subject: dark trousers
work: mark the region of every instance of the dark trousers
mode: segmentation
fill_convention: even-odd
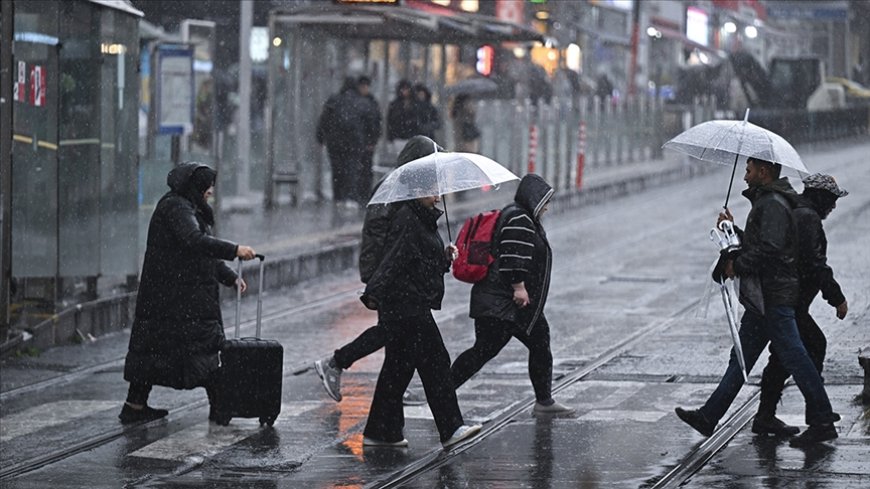
[[[451,369],[454,386],[457,389],[500,352],[512,337],[516,338],[528,348],[529,352],[528,366],[529,376],[532,383],[537,401],[542,402],[551,400],[552,374],[553,360],[550,345],[550,331],[546,319],[542,316],[533,327],[529,336],[512,322],[491,318],[479,318],[475,320],[475,344],[458,356]]]
[[[152,389],[152,385],[145,383],[129,383],[128,392],[126,402],[130,404],[143,405],[147,405],[148,398]]]
[[[354,184],[354,195],[351,197],[358,202],[362,207],[366,205],[372,193],[373,179],[373,152],[368,150],[363,150],[360,155],[359,160],[359,166],[355,175],[351,177]]]
[[[351,367],[354,362],[371,354],[385,346],[387,339],[386,331],[378,324],[367,329],[359,335],[353,341],[334,351],[334,359],[337,366],[342,369],[347,369]]]
[[[749,371],[769,342],[785,368],[793,377],[805,400],[805,423],[810,426],[831,423],[838,419],[832,408],[820,376],[800,339],[795,319],[794,307],[786,306],[766,307],[765,316],[746,310],[742,316],[739,336],[742,344],[745,362]],[[699,411],[711,423],[716,424],[725,414],[744,383],[744,379],[733,347],[728,366],[716,389]]]
[[[416,370],[420,378],[442,442],[446,441],[464,423],[450,376],[450,358],[431,311],[423,315],[397,320],[380,320],[379,324],[383,327],[386,333],[385,358],[376,386],[364,434],[368,438],[392,442],[403,440],[404,419],[402,397]]]
[[[771,354],[768,363],[763,372],[760,385],[761,391],[758,413],[764,416],[774,416],[789,374],[771,345],[770,350]],[[809,313],[809,305],[796,309],[795,316],[799,335],[815,368],[821,374],[826,353],[827,342],[825,335]]]
[[[333,200],[337,202],[342,200],[355,199],[355,185],[354,181],[355,175],[359,168],[361,156],[359,149],[343,147],[328,148],[328,156],[331,164]]]

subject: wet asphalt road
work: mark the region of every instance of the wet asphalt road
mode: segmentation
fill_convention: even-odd
[[[526,373],[526,350],[515,341],[457,393],[466,419],[486,423],[481,439],[450,453],[442,452],[427,407],[406,407],[407,449],[362,449],[362,429],[382,357],[379,353],[357,363],[343,378],[344,401],[335,404],[325,394],[316,375],[305,367],[375,322],[375,316],[360,305],[355,272],[264,295],[265,336],[280,340],[285,348],[284,407],[274,429],[260,429],[256,420],[234,420],[228,428],[208,424],[204,391],[178,391],[156,388],[149,403],[172,410],[168,419],[122,430],[115,417],[126,390],[120,362],[110,362],[65,383],[1,399],[0,457],[4,470],[70,447],[80,452],[22,476],[2,480],[2,487],[214,487],[218,488],[379,487],[404,474],[400,487],[489,488],[651,487],[705,440],[673,416],[673,406],[698,407],[714,387],[726,365],[730,341],[721,308],[714,295],[707,318],[698,317],[698,303],[707,284],[707,270],[717,250],[706,237],[723,200],[729,172],[724,169],[677,185],[647,190],[627,198],[548,216],[545,223],[555,253],[554,278],[546,312],[552,329],[556,399],[577,408],[577,416],[567,419],[536,419],[528,413],[532,392]],[[811,450],[792,449],[783,440],[755,437],[745,427],[688,482],[686,487],[870,487],[870,423],[866,408],[852,402],[862,383],[856,350],[870,345],[870,250],[870,193],[870,174],[865,157],[870,144],[852,144],[801,152],[809,169],[833,173],[850,192],[827,221],[830,261],[850,303],[850,316],[838,322],[832,309],[819,299],[813,312],[830,339],[824,374],[833,405],[844,418],[838,425],[839,440]],[[127,332],[3,367],[4,386],[27,381],[29,372],[60,371],[124,355]],[[473,327],[466,315],[469,286],[448,278],[444,307],[436,316],[452,358],[473,343]],[[802,402],[797,388],[789,387],[780,410],[784,420],[803,427]],[[734,192],[732,210],[739,224],[744,223],[749,204]],[[745,386],[726,419],[754,396],[758,385]],[[254,302],[246,301],[244,317],[252,318]],[[327,294],[334,299],[298,310]],[[97,435],[106,443],[86,444]],[[756,385],[761,365],[750,379]],[[745,186],[737,179],[736,192]]]

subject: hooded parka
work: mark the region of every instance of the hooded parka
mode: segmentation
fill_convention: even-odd
[[[819,204],[808,199],[803,198],[804,203],[794,210],[794,216],[796,221],[800,243],[800,252],[798,265],[800,289],[798,309],[808,309],[817,294],[821,291],[823,298],[833,307],[839,306],[846,300],[838,283],[833,276],[833,272],[827,261],[827,241],[822,222],[822,214],[828,210],[819,208]]]
[[[366,287],[364,296],[373,298],[378,306],[380,320],[395,320],[427,314],[432,310],[440,310],[444,292],[444,274],[449,271],[450,264],[444,253],[444,243],[438,232],[437,221],[444,212],[436,208],[427,208],[415,199],[404,203],[393,218],[385,245],[388,249]]]
[[[496,259],[490,266],[486,278],[472,287],[471,295],[470,316],[476,318],[489,317],[513,322],[528,334],[543,314],[550,282],[552,262],[552,251],[540,220],[540,213],[555,191],[544,179],[535,174],[527,174],[521,181],[515,194],[514,203],[508,205],[502,211],[497,232]],[[522,309],[514,303],[512,284],[524,282],[531,303]]]
[[[219,296],[219,284],[234,286],[237,276],[223,260],[234,260],[238,245],[212,236],[213,217],[200,192],[193,187],[192,176],[196,170],[208,166],[196,163],[185,163],[171,170],[166,180],[170,190],[158,202],[149,225],[146,250],[124,376],[130,382],[188,389],[204,385],[208,376],[218,365],[218,351],[224,338]]]
[[[395,237],[388,239],[388,234],[393,216],[406,203],[402,202],[395,202],[384,204],[375,204],[367,206],[363,225],[358,264],[361,281],[366,284],[379,265],[385,252],[385,245],[386,241],[395,242]],[[444,152],[443,148],[426,136],[416,135],[408,141],[398,156],[397,161],[399,167],[409,162],[436,152]],[[375,186],[372,192],[373,196],[387,176],[384,176]]]

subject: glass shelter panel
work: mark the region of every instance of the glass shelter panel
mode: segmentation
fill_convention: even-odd
[[[12,234],[13,244],[12,273],[17,282],[19,295],[26,296],[53,297],[53,290],[48,282],[39,279],[55,277],[58,265],[57,246],[57,156],[58,151],[57,112],[59,83],[58,54],[60,47],[58,39],[58,1],[45,1],[41,2],[17,2],[15,8],[14,68],[17,93],[13,106],[13,177]],[[34,91],[31,82],[40,84],[40,91]]]

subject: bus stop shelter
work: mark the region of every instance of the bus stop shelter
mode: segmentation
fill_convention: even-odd
[[[338,89],[344,77],[365,74],[372,78],[372,91],[384,111],[392,95],[392,88],[399,79],[406,78],[427,83],[438,101],[447,80],[457,80],[457,65],[448,58],[448,51],[506,42],[543,42],[543,36],[531,28],[484,15],[438,10],[426,11],[401,5],[341,5],[325,4],[286,10],[272,10],[269,17],[270,48],[266,112],[266,181],[263,201],[267,208],[275,205],[276,184],[289,184],[292,200],[296,202],[298,188],[320,188],[321,150],[314,137],[318,117],[324,101]]]

